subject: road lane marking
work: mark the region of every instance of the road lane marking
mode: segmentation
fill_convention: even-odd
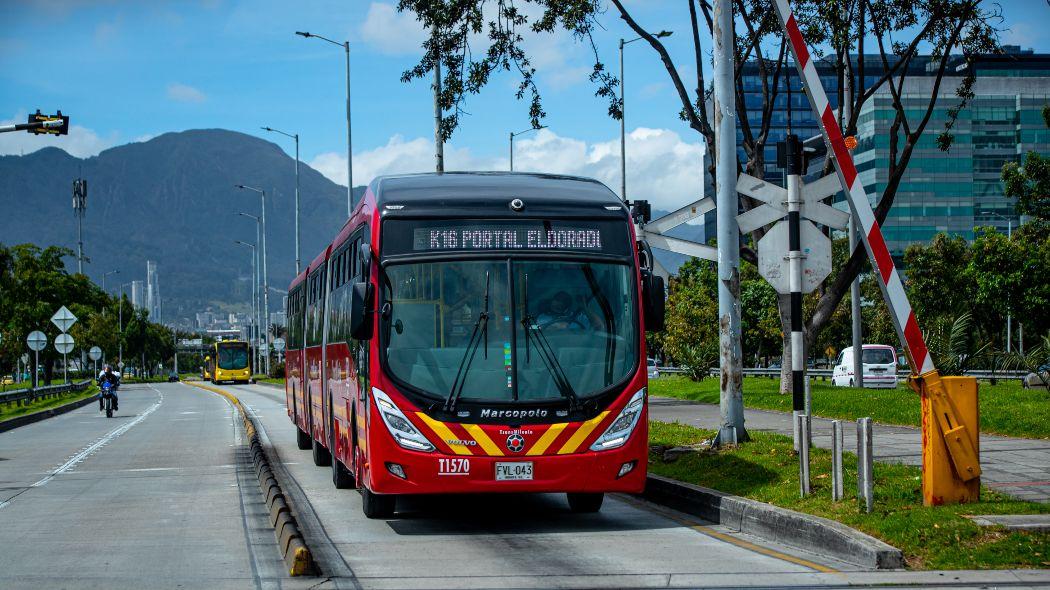
[[[62,465],[48,475],[0,504],[0,510],[8,505],[17,497],[29,489],[41,487],[45,485],[57,476],[68,471],[104,445],[120,436],[144,420],[158,408],[163,403],[163,394],[154,388],[150,386],[158,395],[159,399],[136,418],[103,436],[87,447],[74,455]]]

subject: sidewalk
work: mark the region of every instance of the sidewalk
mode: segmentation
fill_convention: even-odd
[[[1026,439],[980,434],[980,449],[983,485],[1019,499],[1046,503],[1050,501],[1050,440]],[[918,428],[875,424],[873,428],[874,457],[876,461],[921,465],[921,432]],[[672,398],[650,397],[649,416],[652,420],[680,423],[715,430],[720,421],[719,406]],[[745,413],[745,427],[750,431],[766,431],[792,436],[791,414],[746,408]],[[831,449],[831,419],[812,418],[813,445],[823,448]],[[844,446],[847,451],[855,451],[856,439],[856,422],[844,421]]]

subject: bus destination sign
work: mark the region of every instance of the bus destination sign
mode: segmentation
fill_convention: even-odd
[[[458,251],[485,250],[601,250],[603,243],[601,228],[570,227],[472,226],[458,225],[454,226],[415,228],[413,238],[413,251],[433,251],[454,250]]]

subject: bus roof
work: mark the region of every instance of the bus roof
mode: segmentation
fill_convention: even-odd
[[[525,202],[526,212],[532,206],[548,209],[593,209],[597,207],[620,206],[622,216],[628,213],[619,197],[603,184],[594,179],[565,175],[501,172],[449,172],[444,174],[431,173],[382,176],[375,179],[371,186],[376,198],[376,206],[382,209],[389,205],[403,205],[407,211],[423,209],[448,211],[449,208],[474,208],[486,205],[494,205],[505,211],[510,200],[520,198]]]

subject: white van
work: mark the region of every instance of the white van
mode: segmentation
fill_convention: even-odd
[[[867,388],[895,388],[897,384],[897,358],[895,350],[891,345],[863,344],[862,349],[863,377],[863,385]],[[855,386],[853,347],[847,347],[839,353],[832,375],[832,382],[834,386]]]

